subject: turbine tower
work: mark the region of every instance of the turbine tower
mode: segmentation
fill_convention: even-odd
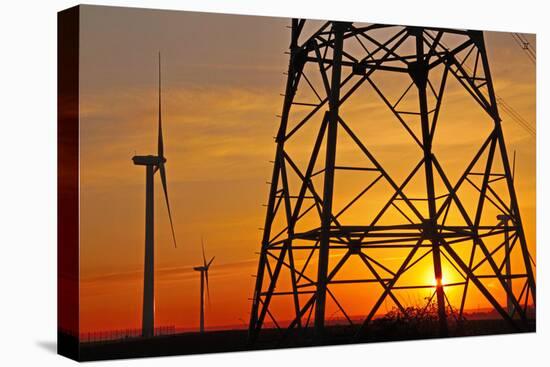
[[[134,165],[146,166],[146,183],[145,248],[143,302],[142,329],[142,337],[154,337],[154,253],[154,174],[159,171],[163,188],[174,244],[177,247],[170,206],[169,202],[165,167],[166,159],[164,155],[164,149],[162,129],[161,98],[161,61],[159,52],[158,61],[158,75],[159,79],[158,94],[158,150],[157,155],[137,156],[137,155],[132,158]]]
[[[201,266],[194,267],[194,270],[200,272],[200,277],[201,281],[200,286],[200,332],[204,333],[205,328],[204,325],[205,319],[204,314],[205,314],[204,310],[205,288],[205,281],[206,283],[206,295],[209,302],[210,300],[209,286],[208,273],[209,269],[215,257],[213,257],[207,264],[205,255],[204,242],[201,237],[202,254],[203,260],[203,265]]]
[[[291,29],[290,58],[279,129],[275,139],[276,149],[249,325],[249,342],[255,342],[267,322],[294,335],[299,329],[321,343],[328,332],[326,315],[338,311],[345,317],[356,339],[361,338],[386,302],[400,312],[406,313],[407,291],[428,291],[436,304],[440,337],[449,335],[451,314],[462,321],[465,308],[481,299],[513,330],[526,330],[532,325],[527,308],[535,306],[535,278],[512,176],[483,34],[478,31],[328,21],[324,23],[293,18]],[[380,143],[393,144],[397,138],[401,139],[398,151],[380,148]],[[456,304],[449,303],[449,290],[459,297]],[[464,104],[455,108],[456,95],[463,96]],[[466,111],[476,120],[459,119]],[[449,147],[466,147],[460,155]],[[361,323],[352,316],[362,315]]]

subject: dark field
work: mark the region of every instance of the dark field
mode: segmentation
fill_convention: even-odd
[[[323,343],[314,342],[312,329],[295,330],[287,335],[276,329],[263,329],[258,340],[252,345],[248,345],[248,330],[235,330],[213,331],[202,334],[198,333],[188,333],[155,337],[150,339],[136,338],[112,341],[80,343],[80,352],[77,359],[83,361],[158,356],[162,356],[239,351],[301,347],[324,345],[334,345],[371,342],[412,340],[434,338],[438,337],[436,325],[411,326],[401,324],[373,323],[368,332],[360,338],[354,338],[356,328],[352,329],[348,326],[331,326],[326,328],[326,336]],[[464,322],[461,326],[456,325],[450,330],[449,337],[489,335],[535,331],[535,320],[531,321],[528,328],[520,331],[511,329],[509,325],[501,320],[490,320],[472,320]],[[64,334],[59,334],[60,344],[62,339],[66,342],[76,343],[75,339]]]

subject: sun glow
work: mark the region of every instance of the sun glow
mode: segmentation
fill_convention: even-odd
[[[430,274],[429,277],[430,281],[430,285],[433,287],[436,287],[440,285],[443,286],[447,284],[446,279],[444,273],[441,278],[441,279],[436,278],[433,274]]]

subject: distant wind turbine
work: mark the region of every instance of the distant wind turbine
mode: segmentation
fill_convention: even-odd
[[[205,255],[204,242],[201,237],[202,254],[203,260],[203,265],[201,266],[194,267],[194,270],[200,272],[201,279],[200,298],[200,332],[204,334],[204,323],[205,319],[204,316],[205,282],[206,280],[206,295],[208,299],[208,302],[210,302],[209,284],[208,277],[208,272],[211,265],[215,257],[213,257],[207,264]]]
[[[145,249],[144,274],[143,308],[142,323],[142,337],[150,337],[154,336],[154,174],[159,170],[164,193],[171,227],[172,235],[175,247],[177,247],[176,240],[168,196],[165,167],[166,159],[164,155],[164,150],[162,128],[161,101],[161,75],[160,52],[159,55],[159,64],[158,111],[158,155],[134,156],[132,159],[135,165],[146,166],[146,202]]]

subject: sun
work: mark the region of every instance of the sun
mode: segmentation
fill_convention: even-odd
[[[438,283],[438,279],[433,275],[435,274],[431,273],[429,275],[429,283],[432,287],[436,287],[439,285],[440,285],[444,286],[446,283],[446,279],[445,274],[442,274],[442,276]]]

